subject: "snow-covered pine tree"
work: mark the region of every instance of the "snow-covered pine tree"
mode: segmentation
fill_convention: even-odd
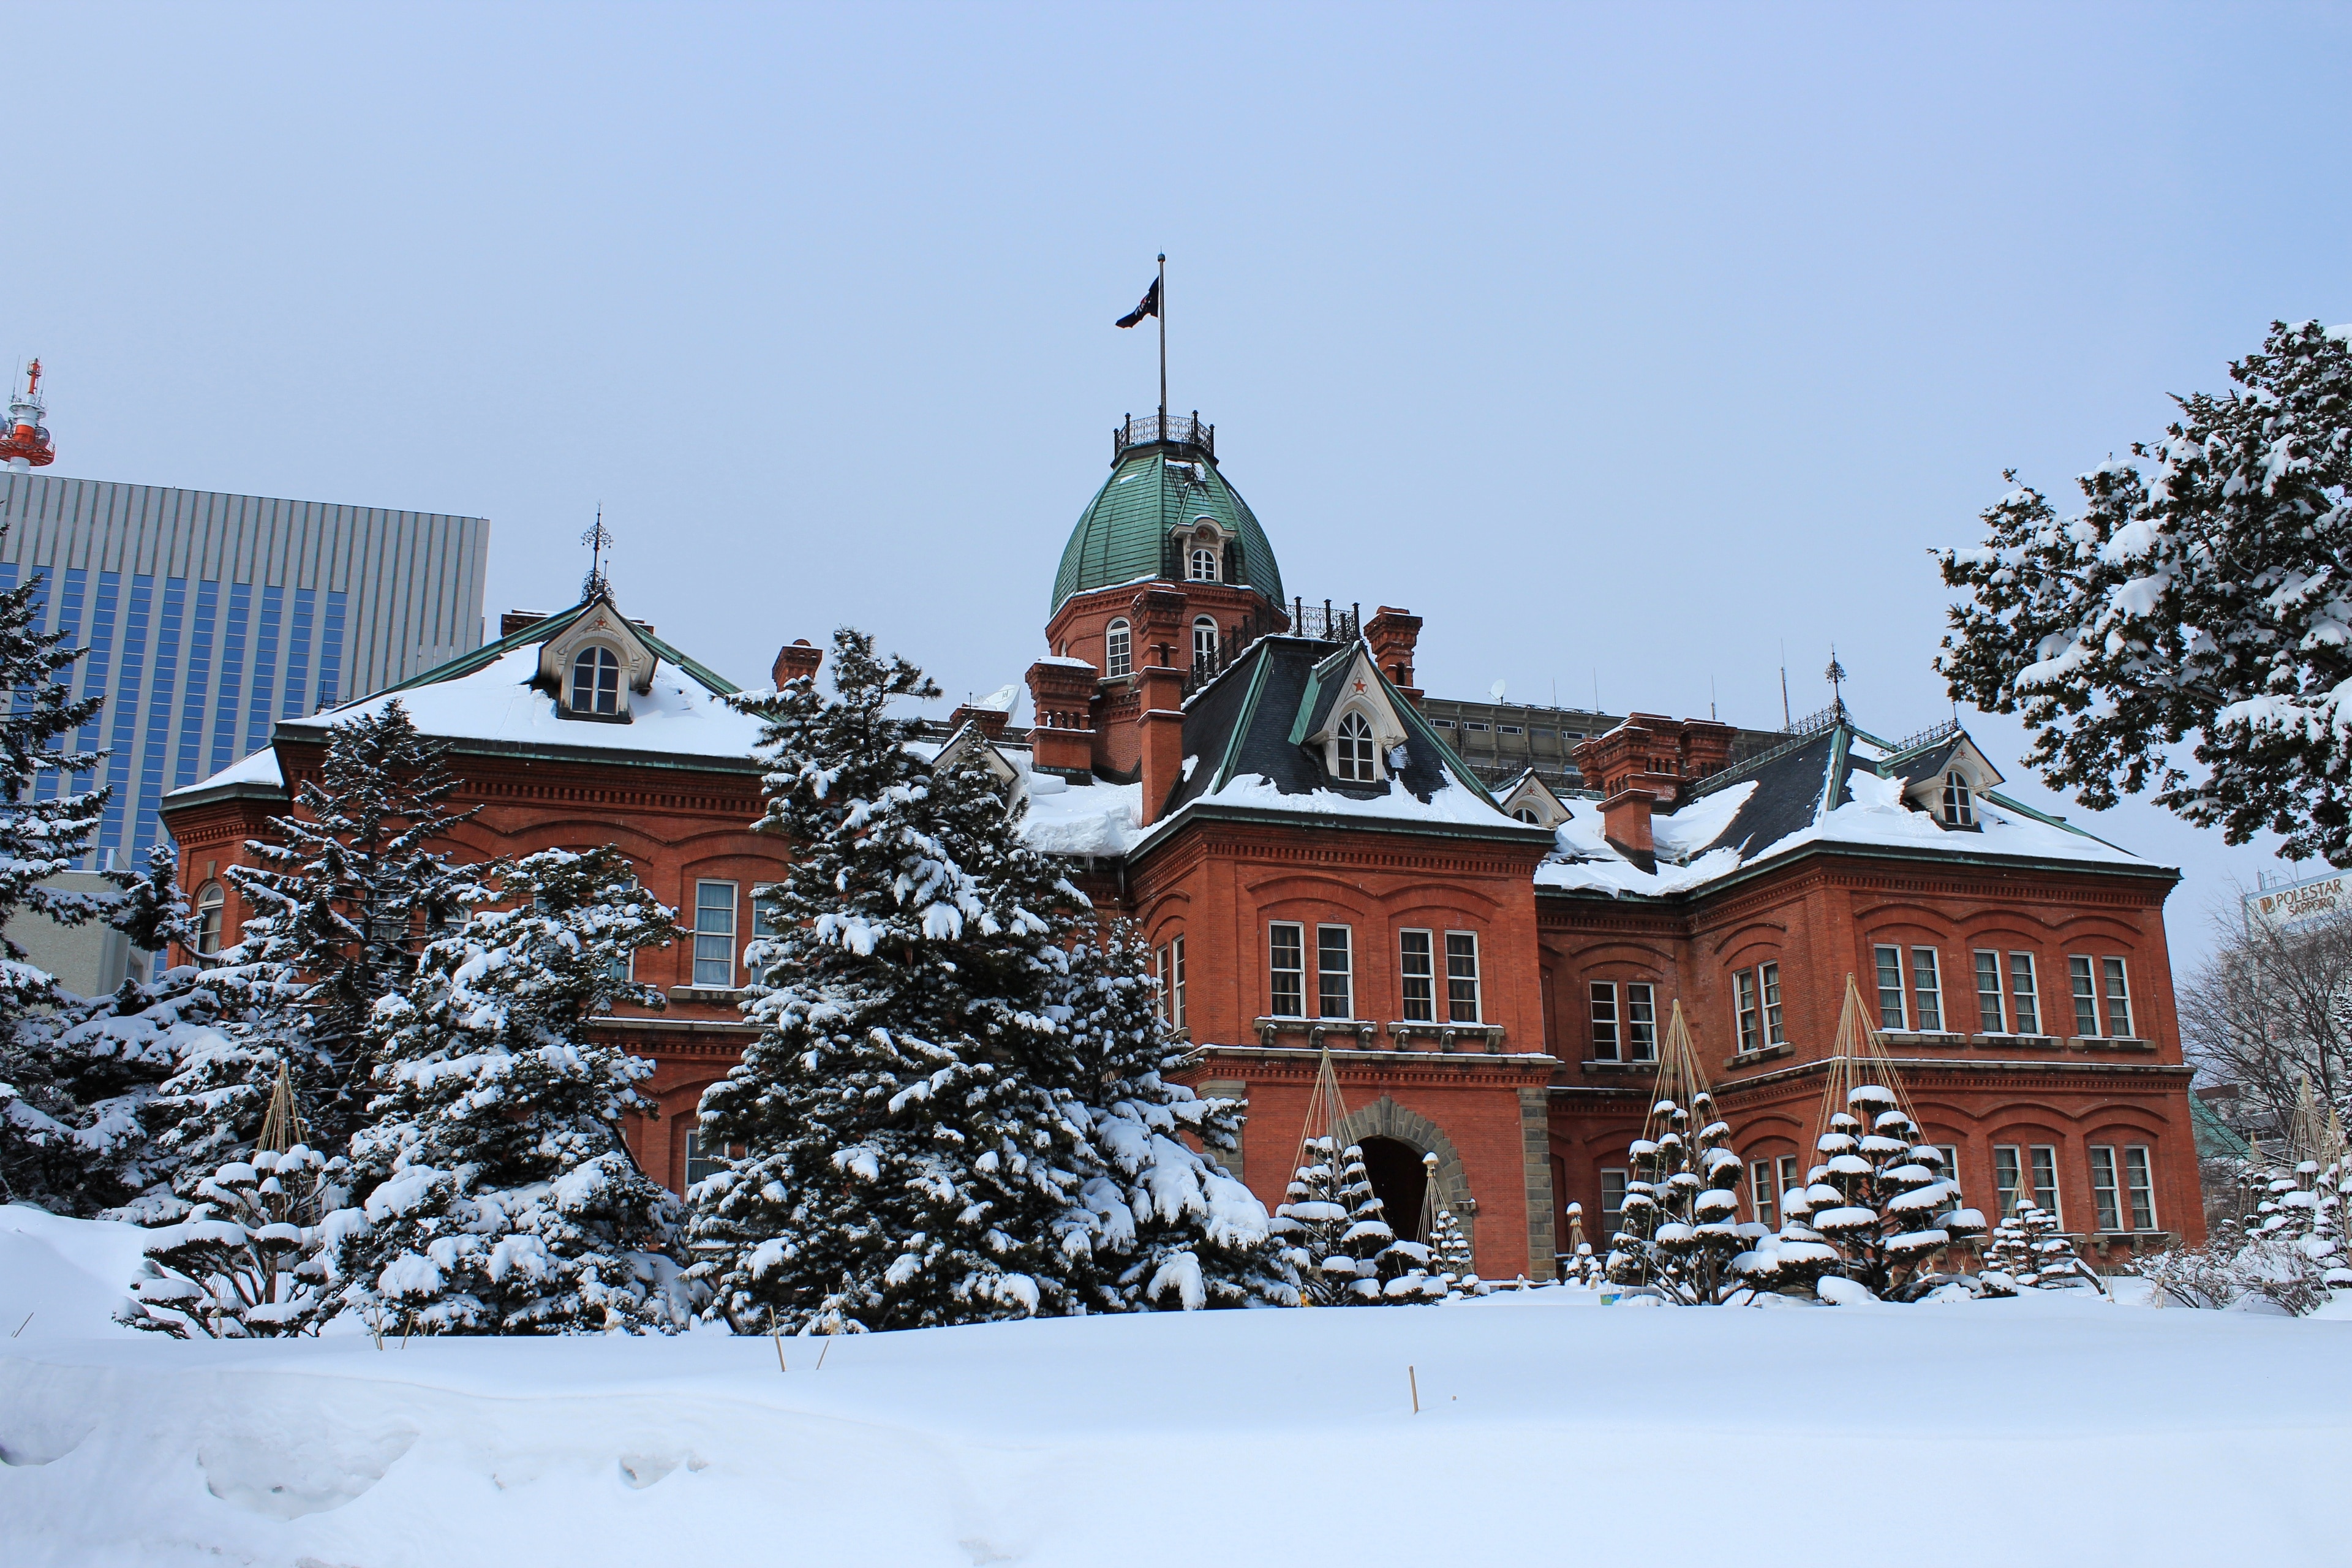
[[[1738,1274],[1754,1288],[1808,1294],[1833,1274],[1884,1300],[1913,1300],[1948,1281],[1927,1266],[1955,1241],[1973,1241],[1987,1230],[1979,1212],[1965,1207],[1939,1148],[1927,1142],[1899,1091],[1899,1081],[1877,1033],[1866,1025],[1858,987],[1849,973],[1836,1046],[1824,1089],[1815,1150],[1823,1158],[1811,1168],[1804,1189],[1783,1195],[1783,1229],[1736,1260]]]
[[[806,678],[739,703],[761,720],[766,812],[759,826],[792,846],[787,879],[764,890],[772,934],[751,944],[748,1016],[762,1031],[701,1102],[702,1136],[744,1153],[694,1191],[696,1274],[714,1289],[714,1310],[743,1331],[856,1331],[1089,1310],[1096,1226],[1081,1197],[1094,1130],[1086,1107],[1032,1071],[1061,1053],[1058,1018],[1079,896],[1058,879],[1041,889],[1032,857],[1014,838],[992,779],[977,763],[933,771],[909,748],[917,731],[889,709],[938,690],[905,659],[878,660],[866,635],[844,628],[834,638],[831,701]]]
[[[248,843],[260,865],[226,871],[255,910],[227,963],[283,966],[306,983],[300,1002],[309,1017],[304,1050],[296,1056],[297,1084],[320,1146],[338,1150],[358,1122],[367,1091],[363,1050],[375,1004],[407,984],[422,944],[464,913],[475,876],[429,847],[479,808],[452,811],[444,804],[457,784],[445,767],[446,745],[421,735],[397,698],[381,709],[333,725],[320,775],[300,784],[293,810],[275,820],[278,841]]]
[[[1601,1260],[1595,1256],[1591,1243],[1586,1239],[1582,1226],[1582,1211],[1580,1203],[1570,1203],[1567,1209],[1569,1224],[1569,1247],[1563,1259],[1563,1282],[1590,1288],[1597,1286],[1605,1278]]]
[[[15,694],[0,710],[0,929],[22,911],[37,911],[70,925],[102,916],[111,906],[104,898],[40,885],[77,864],[88,850],[110,795],[105,789],[74,792],[63,786],[70,775],[88,774],[105,753],[67,752],[66,737],[98,713],[101,698],[72,699],[68,669],[84,650],[67,647],[61,633],[36,633],[37,580],[0,593],[0,690]],[[54,1033],[21,1027],[34,1010],[59,1000],[53,978],[34,965],[16,942],[0,937],[0,1080],[11,1088],[0,1100],[0,1201],[23,1201],[70,1214],[90,1214],[126,1195],[121,1134],[135,1130],[135,1120],[121,1116],[115,1072],[104,1070],[84,1082],[77,1063],[53,1056]],[[45,774],[59,781],[55,795],[44,799],[35,786]]]
[[[668,944],[678,935],[672,914],[640,886],[626,857],[609,847],[584,851],[551,850],[473,870],[482,882],[462,927],[427,944],[408,987],[377,1003],[367,1046],[376,1092],[352,1142],[351,1204],[325,1219],[329,1262],[347,1304],[374,1323],[414,1325],[428,1331],[510,1333],[677,1330],[688,1317],[678,1262],[678,1203],[638,1167],[623,1140],[622,1117],[654,1109],[635,1089],[654,1065],[597,1037],[592,1021],[617,1002],[659,1009],[663,993],[627,978],[635,952]]]
[[[1233,1101],[1202,1099],[1163,1075],[1180,1060],[1182,1047],[1161,1017],[1147,948],[1124,923],[1082,938],[1071,952],[1058,1005],[1066,1015],[1058,1077],[1084,1108],[1092,1131],[1081,1163],[1083,1205],[1095,1218],[1093,1310],[1165,1306],[1189,1309],[1297,1302],[1297,1287],[1273,1244],[1269,1216],[1249,1189],[1201,1151],[1234,1151],[1239,1144],[1240,1108]]]
[[[1719,1116],[1693,1047],[1681,1006],[1676,999],[1661,1054],[1654,1100],[1643,1133],[1629,1145],[1629,1178],[1619,1226],[1605,1268],[1610,1280],[1685,1304],[1718,1302],[1736,1286],[1733,1262],[1749,1245],[1737,1220],[1741,1162],[1730,1148],[1731,1128]]]
[[[1493,1289],[1476,1276],[1473,1245],[1454,1214],[1436,1198],[1439,1161],[1434,1152],[1423,1155],[1425,1194],[1423,1235],[1430,1256],[1430,1268],[1450,1295],[1486,1295]]]
[[[2340,630],[2352,617],[2344,563],[2352,556],[2352,329],[2273,322],[2261,350],[2229,366],[2231,392],[2186,395],[2164,437],[2082,475],[2083,511],[2062,517],[2038,489],[2018,486],[1984,512],[1982,543],[1941,553],[1944,582],[1967,592],[1937,663],[1954,696],[1990,712],[2020,713],[2036,736],[2027,759],[2050,784],[2097,810],[2155,784],[2157,803],[2237,844],[2263,829],[2283,835],[2284,856],[2352,866],[2352,716],[2338,695],[2352,677],[2352,652]],[[2174,761],[2182,737],[2194,735],[2195,776]]]
[[[1426,1246],[1400,1239],[1386,1220],[1381,1202],[1373,1191],[1360,1146],[1339,1147],[1329,1137],[1306,1139],[1285,1203],[1276,1209],[1273,1226],[1287,1262],[1297,1274],[1305,1303],[1317,1306],[1402,1304],[1444,1299],[1447,1287],[1429,1271],[1430,1255]]]

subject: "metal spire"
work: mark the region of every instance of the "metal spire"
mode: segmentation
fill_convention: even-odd
[[[600,503],[597,510],[595,522],[581,535],[580,543],[592,549],[592,567],[583,583],[582,600],[585,603],[609,592],[609,581],[603,566],[603,557],[614,543],[614,535],[602,522]]]

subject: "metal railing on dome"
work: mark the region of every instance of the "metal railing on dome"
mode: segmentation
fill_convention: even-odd
[[[1114,430],[1114,459],[1132,447],[1165,442],[1196,447],[1210,458],[1214,459],[1214,426],[1202,422],[1196,411],[1190,416],[1168,415],[1129,416],[1121,426]]]

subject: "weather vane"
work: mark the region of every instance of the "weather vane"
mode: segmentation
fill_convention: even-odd
[[[1824,672],[1825,679],[1832,685],[1833,694],[1832,709],[1836,711],[1843,714],[1842,682],[1848,675],[1836,658],[1832,643],[1830,661]]]
[[[580,543],[592,549],[592,567],[583,583],[582,596],[583,603],[608,592],[609,585],[602,559],[614,544],[614,534],[602,523],[601,503],[597,510],[595,523],[582,534]]]

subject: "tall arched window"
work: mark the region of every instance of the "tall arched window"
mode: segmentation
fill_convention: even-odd
[[[1212,666],[1215,663],[1218,654],[1219,639],[1218,629],[1213,619],[1203,616],[1195,619],[1192,629],[1192,647],[1193,662],[1196,668]]]
[[[208,882],[198,891],[194,911],[195,951],[199,955],[211,956],[218,953],[222,946],[225,893],[219,882]]]
[[[620,661],[610,648],[593,646],[581,649],[573,663],[570,708],[573,712],[611,716],[619,714]]]
[[[1960,772],[1954,770],[1947,773],[1943,795],[1943,816],[1946,826],[1966,827],[1974,826],[1972,794],[1967,779]]]
[[[1360,713],[1349,713],[1344,717],[1339,728],[1336,747],[1338,777],[1347,781],[1371,782],[1375,780],[1374,747],[1370,727]]]
[[[1131,672],[1131,641],[1129,623],[1124,618],[1112,620],[1108,629],[1106,638],[1106,674],[1110,677],[1124,677]]]
[[[1214,582],[1219,580],[1219,552],[1212,547],[1201,546],[1192,550],[1190,556],[1189,576],[1192,581]]]

